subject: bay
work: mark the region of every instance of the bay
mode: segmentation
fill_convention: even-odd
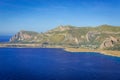
[[[103,55],[102,54],[89,52],[90,53],[82,52],[78,52],[74,53],[70,52],[67,52],[62,49],[46,48],[0,48],[0,80],[120,80],[120,59],[119,57],[115,57]]]

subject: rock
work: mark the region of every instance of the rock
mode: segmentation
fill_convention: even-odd
[[[70,34],[66,35],[65,36],[64,42],[65,41],[69,41],[76,44],[79,44],[80,40],[79,38],[75,37],[74,37]]]
[[[100,44],[100,49],[109,48],[109,47],[113,47],[115,43],[116,43],[120,40],[112,36],[108,37],[110,38],[106,38],[106,41],[105,39],[101,45]]]
[[[100,32],[94,31],[90,31],[86,34],[86,38],[88,42],[92,40],[92,39],[96,37],[96,35],[100,34]]]
[[[61,25],[56,28],[49,31],[48,32],[61,31],[71,30],[71,27],[69,26],[65,26]]]
[[[28,34],[24,31],[21,31],[16,34],[11,38],[10,37],[10,42],[14,42],[19,41],[30,39],[32,38],[32,36]]]

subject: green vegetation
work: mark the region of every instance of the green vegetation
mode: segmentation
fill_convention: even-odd
[[[106,25],[100,25],[102,26],[98,26],[97,29],[101,31],[111,31],[114,32],[112,31],[116,32],[120,32],[120,26],[116,26]]]
[[[50,30],[47,32],[43,33],[39,33],[31,31],[19,31],[23,34],[22,35],[16,34],[18,36],[13,36],[11,40],[11,42],[15,42],[28,43],[35,43],[42,44],[47,43],[47,45],[57,45],[71,47],[78,47],[94,49],[99,48],[102,43],[107,39],[110,39],[111,36],[115,38],[116,39],[120,39],[120,28],[119,26],[103,25],[95,27],[77,27],[69,25],[65,26],[58,26],[57,28]],[[115,43],[117,44],[112,44],[115,46],[113,47],[109,47],[105,49],[116,50],[120,50],[120,48],[119,44]],[[110,44],[109,42],[108,46]]]
[[[38,35],[39,33],[32,31],[27,31],[21,30],[23,31],[19,31],[22,32],[24,34],[28,34],[32,36]]]
[[[120,51],[120,43],[116,44],[112,47],[106,48],[104,49],[106,50],[111,50],[115,51],[117,51],[115,50]]]

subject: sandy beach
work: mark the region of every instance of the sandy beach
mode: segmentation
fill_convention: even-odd
[[[65,51],[72,52],[94,52],[102,54],[107,55],[113,56],[120,57],[120,51],[115,51],[107,50],[103,50],[95,49],[97,50],[90,49],[78,48],[65,48]]]

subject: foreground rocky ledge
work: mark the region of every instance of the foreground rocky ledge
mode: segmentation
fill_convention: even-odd
[[[96,52],[101,54],[113,56],[120,57],[120,51],[115,51],[107,50],[103,50],[95,49],[97,50],[88,49],[76,48],[65,48],[65,51],[72,52]]]

